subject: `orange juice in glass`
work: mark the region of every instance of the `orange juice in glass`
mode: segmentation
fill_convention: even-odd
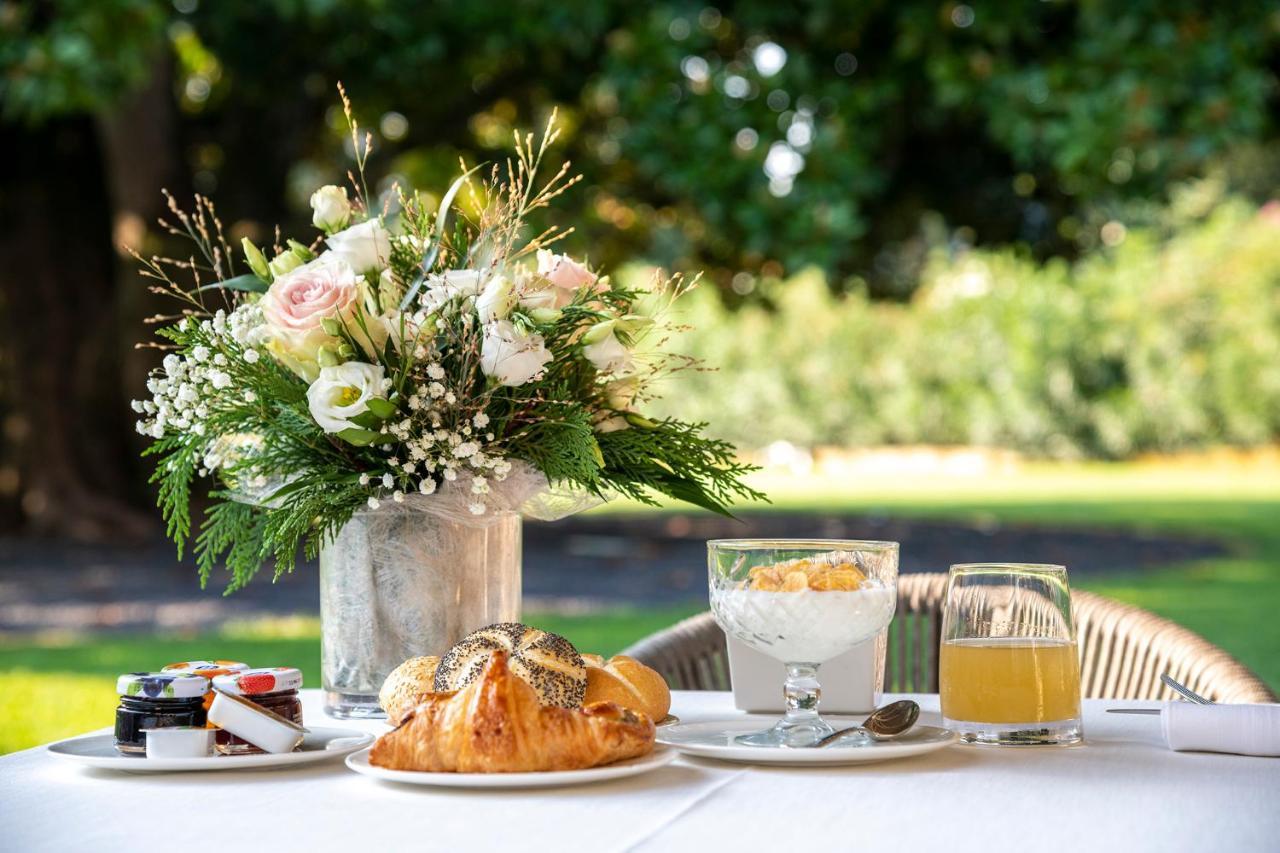
[[[1006,745],[1069,744],[1082,740],[1079,659],[1065,567],[1033,564],[968,564],[952,566],[943,605],[943,625],[939,672],[942,713],[948,727],[956,731],[963,742]]]

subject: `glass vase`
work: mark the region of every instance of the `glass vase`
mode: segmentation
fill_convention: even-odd
[[[521,517],[513,512],[468,519],[388,502],[378,509],[358,512],[320,553],[322,676],[326,713],[338,718],[375,718],[385,716],[376,697],[389,672],[411,656],[441,655],[470,632],[495,622],[518,621],[521,599]]]

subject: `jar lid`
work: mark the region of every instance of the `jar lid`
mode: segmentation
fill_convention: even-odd
[[[122,674],[117,681],[117,693],[122,696],[133,696],[158,699],[187,699],[203,697],[209,688],[208,680],[199,676],[180,673],[156,673],[138,672]]]
[[[193,674],[212,680],[215,676],[248,670],[248,665],[242,662],[227,660],[199,660],[174,663],[164,666],[161,672],[170,673]]]
[[[216,676],[213,680],[213,688],[234,695],[247,696],[258,695],[298,689],[302,686],[303,678],[299,669],[291,667],[271,667],[251,669],[229,674]]]

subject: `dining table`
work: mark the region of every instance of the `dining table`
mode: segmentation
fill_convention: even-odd
[[[1152,701],[1086,699],[1083,704],[1084,743],[1068,747],[954,745],[930,754],[879,763],[797,767],[739,764],[685,756],[642,775],[589,784],[537,789],[466,789],[413,786],[357,775],[339,759],[308,765],[211,772],[137,773],[82,767],[38,747],[0,757],[0,851],[228,850],[313,851],[585,851],[830,851],[890,849],[912,851],[1255,851],[1280,850],[1280,759],[1171,751],[1164,746],[1158,716],[1106,714],[1107,708],[1160,707]],[[730,693],[674,691],[672,711],[683,723],[743,718]],[[379,734],[388,730],[383,721],[335,721],[325,716],[319,690],[303,690],[304,716],[315,725],[343,726]],[[920,724],[941,725],[938,694],[886,694],[884,701],[910,697],[921,705]]]

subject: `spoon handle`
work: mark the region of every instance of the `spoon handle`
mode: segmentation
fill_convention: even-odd
[[[839,730],[825,737],[813,744],[813,748],[821,748],[837,742],[855,734],[860,734],[872,740],[876,740],[875,735],[863,727],[855,725],[844,729]]]

